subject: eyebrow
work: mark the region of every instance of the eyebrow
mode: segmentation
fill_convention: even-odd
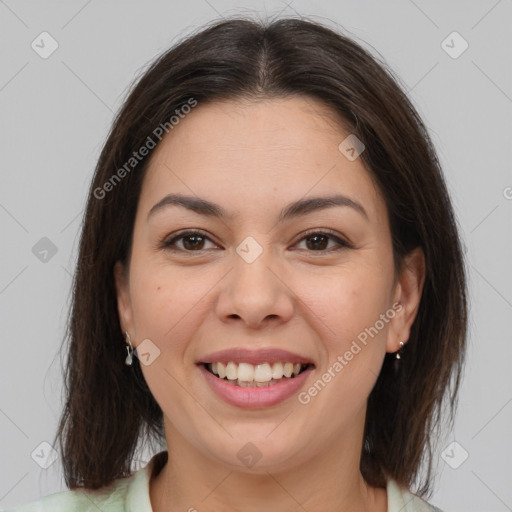
[[[356,201],[346,196],[340,194],[324,197],[320,196],[301,199],[286,206],[280,213],[278,221],[280,222],[316,211],[337,206],[343,206],[352,208],[359,213],[367,220],[369,220],[368,214],[362,205]],[[221,218],[222,219],[231,218],[235,215],[229,215],[227,211],[219,205],[204,199],[192,196],[188,196],[179,194],[169,194],[164,197],[150,209],[147,217],[148,219],[156,213],[170,206],[180,206],[187,209],[204,216]]]

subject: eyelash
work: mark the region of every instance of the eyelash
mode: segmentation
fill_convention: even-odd
[[[318,252],[319,253],[330,253],[334,251],[339,251],[345,249],[352,249],[353,245],[342,239],[333,232],[327,229],[321,230],[316,229],[305,232],[297,243],[302,242],[302,241],[315,235],[327,236],[330,240],[334,240],[340,247],[316,251],[312,250],[306,250],[312,253]],[[181,239],[193,236],[198,236],[211,241],[207,233],[200,230],[188,230],[177,234],[167,241],[164,240],[162,244],[162,248],[171,251],[176,252],[197,253],[199,254],[208,249],[200,249],[196,251],[178,248],[174,246],[175,242]]]

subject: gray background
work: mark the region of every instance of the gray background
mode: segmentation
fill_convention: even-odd
[[[287,16],[311,15],[335,28],[339,26],[376,54],[380,53],[403,80],[403,84],[429,128],[445,171],[467,251],[471,299],[470,350],[455,428],[437,454],[439,479],[431,502],[447,511],[512,511],[511,429],[512,421],[511,333],[512,295],[512,213],[511,130],[512,101],[511,42],[512,2],[508,0],[439,1],[401,0],[387,2],[294,0],[287,2],[208,0],[180,2],[87,1],[47,2],[0,0],[0,177],[1,264],[0,269],[1,352],[0,365],[0,505],[1,509],[65,489],[58,461],[44,470],[34,460],[50,460],[48,448],[40,443],[53,440],[61,405],[61,375],[59,349],[64,331],[81,217],[89,181],[111,121],[135,75],[153,58],[196,27],[212,19],[233,14],[254,13]],[[58,42],[58,49],[45,60],[30,46],[33,41],[48,52],[51,41],[38,36],[45,30]],[[446,37],[456,30],[469,45],[465,53],[453,58],[463,47],[463,40]],[[46,236],[58,250],[54,255],[48,242]],[[150,452],[139,460],[149,460]]]

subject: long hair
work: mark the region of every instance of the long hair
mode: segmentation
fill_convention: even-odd
[[[465,266],[457,225],[440,165],[427,130],[393,73],[384,62],[350,38],[312,20],[282,19],[267,21],[233,18],[203,27],[157,58],[137,80],[114,121],[96,167],[84,214],[66,338],[68,342],[65,375],[65,403],[57,434],[67,487],[96,488],[107,485],[114,479],[132,474],[131,463],[141,440],[164,440],[162,412],[146,384],[137,358],[131,368],[124,365],[125,345],[118,317],[113,269],[116,261],[128,262],[139,193],[151,154],[132,162],[133,153],[156,137],[158,126],[171,130],[169,119],[186,105],[234,99],[266,99],[301,95],[323,101],[366,146],[360,157],[385,199],[391,230],[395,268],[400,272],[406,253],[421,246],[426,258],[426,275],[420,305],[396,376],[392,370],[394,354],[386,354],[380,374],[368,400],[360,469],[368,484],[384,488],[389,477],[410,489],[424,465],[426,471],[416,492],[422,496],[431,492],[433,445],[447,405],[449,425],[453,424],[466,347],[467,301]]]

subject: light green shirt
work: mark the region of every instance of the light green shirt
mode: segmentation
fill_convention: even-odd
[[[165,463],[168,453],[164,451],[153,456],[145,467],[135,472],[129,477],[117,479],[109,485],[97,490],[74,489],[56,493],[17,507],[5,512],[98,512],[99,509],[103,512],[153,512],[151,505],[149,493],[149,484],[153,470],[157,473]],[[386,489],[388,498],[387,508],[388,512],[443,512],[401,487],[393,480],[388,480]]]

